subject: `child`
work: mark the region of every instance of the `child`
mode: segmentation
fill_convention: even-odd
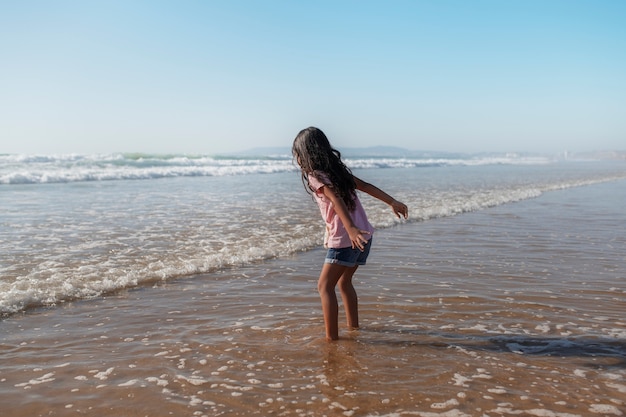
[[[355,329],[359,327],[357,294],[352,284],[352,278],[359,265],[364,265],[369,253],[373,228],[369,222],[355,190],[362,191],[388,204],[398,218],[408,218],[408,207],[373,185],[365,182],[352,175],[350,169],[342,162],[340,152],[334,149],[323,132],[315,127],[310,127],[299,132],[293,143],[292,153],[301,169],[303,183],[307,192],[312,193],[319,207],[326,226],[324,244],[328,251],[318,281],[318,289],[321,299],[327,340],[338,340],[338,304],[334,286],[339,286],[347,318],[347,327]]]

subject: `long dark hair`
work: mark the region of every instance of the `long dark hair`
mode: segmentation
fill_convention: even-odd
[[[344,202],[349,210],[353,211],[355,207],[355,194],[356,184],[351,171],[341,160],[341,153],[332,147],[326,136],[319,128],[312,127],[301,130],[293,142],[292,153],[301,169],[303,183],[307,192],[313,191],[308,182],[308,174],[316,176],[316,171],[321,172],[327,176],[331,183],[330,185]]]

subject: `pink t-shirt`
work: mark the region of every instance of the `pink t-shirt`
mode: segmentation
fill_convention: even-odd
[[[326,175],[320,172],[315,172],[321,179],[321,180],[311,174],[308,175],[308,181],[314,192],[315,199],[320,209],[321,214],[326,224],[326,231],[324,241],[324,246],[331,248],[338,248],[351,247],[352,245],[349,235],[334,208],[333,204],[323,193],[322,187],[332,184]],[[355,209],[350,214],[353,222],[359,229],[368,231],[371,234],[365,236],[369,241],[374,231],[374,227],[369,223],[364,209],[358,197],[355,197]]]

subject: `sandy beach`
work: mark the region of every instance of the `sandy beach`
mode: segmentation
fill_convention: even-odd
[[[113,293],[96,299],[71,302],[14,315],[1,320],[0,405],[4,416],[157,416],[274,415],[323,416],[413,415],[422,416],[620,416],[626,413],[626,286],[626,241],[622,230],[626,217],[620,202],[626,191],[624,180],[546,193],[538,198],[433,221],[401,225],[377,232],[370,262],[357,273],[362,329],[355,331],[340,330],[341,340],[335,344],[324,341],[322,319],[315,284],[323,252],[321,248],[291,256]]]

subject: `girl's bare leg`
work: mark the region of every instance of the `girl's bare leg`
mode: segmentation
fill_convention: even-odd
[[[347,321],[347,326],[350,328],[355,329],[359,327],[358,309],[358,300],[356,291],[352,283],[352,278],[358,267],[357,265],[346,269],[339,279],[338,284],[341,294]]]
[[[318,282],[318,291],[320,295],[324,319],[327,340],[338,340],[338,303],[335,291],[335,287],[347,268],[347,267],[335,264],[331,264],[325,263],[322,268]]]

